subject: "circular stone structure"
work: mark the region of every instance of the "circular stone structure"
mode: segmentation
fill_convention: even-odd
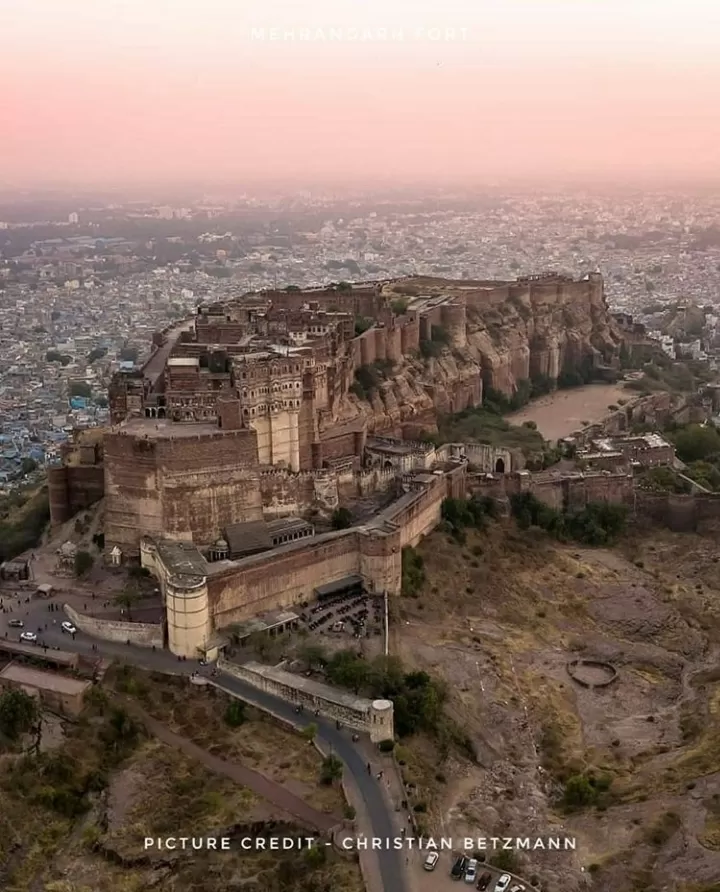
[[[618,677],[618,673],[614,666],[607,662],[598,660],[588,660],[581,659],[571,661],[566,664],[567,672],[575,682],[586,688],[598,688],[605,687],[615,682]]]
[[[377,742],[394,738],[393,704],[390,700],[378,699],[372,701],[370,712],[370,737],[373,742]]]

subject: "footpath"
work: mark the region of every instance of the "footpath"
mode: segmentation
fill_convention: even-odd
[[[329,832],[340,823],[341,818],[325,813],[317,811],[284,787],[260,773],[240,764],[228,762],[206,751],[189,739],[179,735],[157,720],[136,704],[123,698],[123,702],[129,711],[137,717],[151,734],[170,746],[202,764],[214,773],[226,776],[238,784],[251,790],[259,796],[280,808],[303,824],[322,833]]]

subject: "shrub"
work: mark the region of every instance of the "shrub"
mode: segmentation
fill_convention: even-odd
[[[392,752],[395,747],[395,741],[391,739],[387,739],[379,742],[378,749],[382,752],[387,753]]]
[[[228,705],[224,714],[224,722],[230,727],[235,728],[241,726],[245,720],[245,704],[238,700],[232,700]]]

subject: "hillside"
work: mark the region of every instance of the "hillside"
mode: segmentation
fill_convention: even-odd
[[[519,389],[529,388],[531,381],[554,383],[560,379],[579,383],[589,380],[594,362],[607,363],[619,356],[622,338],[605,301],[601,281],[513,283],[512,287],[502,287],[500,283],[463,283],[418,277],[387,285],[382,293],[390,306],[401,304],[402,315],[418,313],[432,323],[420,341],[420,350],[407,352],[397,365],[381,358],[362,370],[355,379],[362,385],[346,396],[336,410],[339,422],[365,417],[370,431],[388,430],[402,424],[430,421],[438,414],[454,413],[481,402],[483,388],[510,397]],[[452,329],[440,324],[441,310],[428,310],[428,302],[445,300],[456,306],[457,320]]]
[[[615,549],[588,549],[559,544],[535,529],[519,532],[511,521],[498,521],[481,532],[469,532],[463,546],[440,530],[424,540],[417,552],[422,560],[424,581],[413,597],[403,596],[396,619],[394,649],[406,665],[438,675],[448,686],[450,715],[466,729],[477,759],[465,759],[424,737],[407,744],[407,776],[419,785],[418,797],[428,802],[428,825],[445,836],[571,836],[577,839],[577,851],[517,853],[504,864],[539,882],[540,889],[584,890],[589,875],[597,892],[716,892],[720,868],[720,568],[716,554],[717,532],[679,537],[663,531],[634,531]],[[590,683],[618,675],[607,687],[588,688],[571,679],[567,664],[580,658],[608,662],[608,667],[582,669]]]
[[[152,887],[160,892],[222,892],[231,886],[254,892],[363,892],[358,863],[324,848],[314,853],[244,852],[238,846],[228,851],[144,851],[144,837],[230,837],[274,835],[309,835],[286,812],[147,731],[134,710],[142,709],[168,729],[226,761],[259,771],[321,812],[342,817],[345,802],[338,787],[319,784],[321,757],[305,740],[247,709],[243,722],[230,724],[224,719],[229,702],[224,696],[190,688],[187,681],[128,670],[112,670],[102,686],[92,687],[85,711],[75,723],[44,714],[41,753],[22,752],[29,742],[0,750],[0,888],[5,892],[140,892]]]

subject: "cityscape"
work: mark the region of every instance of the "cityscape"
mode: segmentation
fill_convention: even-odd
[[[720,232],[718,11],[708,0],[444,0],[338,2],[111,0],[3,0],[0,18],[4,124],[0,148],[0,892],[720,892]]]

